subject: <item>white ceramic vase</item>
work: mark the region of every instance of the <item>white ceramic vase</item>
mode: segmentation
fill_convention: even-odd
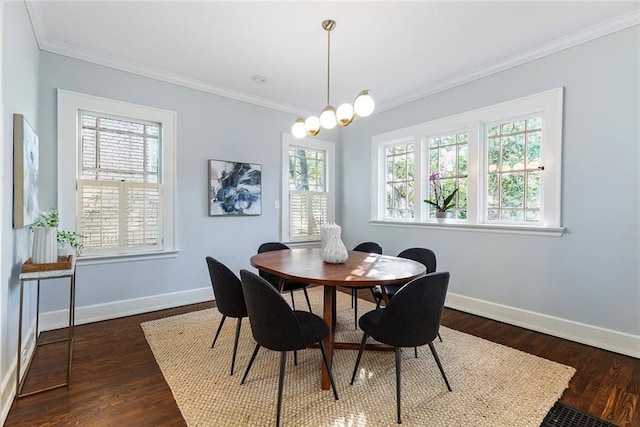
[[[321,239],[323,240],[322,249],[322,256],[324,261],[328,263],[337,264],[344,263],[348,258],[348,252],[344,244],[341,239],[341,227],[334,223],[328,223],[321,229]]]
[[[57,228],[53,227],[38,227],[33,229],[34,233],[33,249],[32,254],[32,264],[38,264],[53,263],[57,262],[58,253],[57,240]]]
[[[336,224],[335,223],[329,222],[330,223],[323,224],[321,227],[321,233],[320,231],[321,239],[321,250],[325,250],[324,249],[328,240],[329,234],[331,227]]]

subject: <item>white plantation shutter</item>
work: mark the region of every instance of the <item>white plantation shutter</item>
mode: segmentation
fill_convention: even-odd
[[[327,192],[314,192],[290,190],[290,201],[289,208],[290,222],[289,220],[290,227],[289,231],[291,238],[301,238],[311,236],[319,236],[321,227],[327,220],[327,208],[329,196]]]
[[[89,181],[79,180],[78,191],[81,210],[80,214],[81,222],[81,231],[85,248],[98,249],[105,249],[111,252],[118,249],[119,211],[120,196],[119,183],[116,182],[99,184],[94,181]]]
[[[163,188],[159,165],[161,141],[160,124],[107,116],[81,111],[80,177],[78,181],[79,223],[86,254],[104,254],[158,251],[163,250],[162,218],[163,206]]]
[[[131,184],[124,187],[127,216],[126,214],[125,224],[127,235],[126,243],[128,248],[136,248],[148,250],[153,249],[161,250],[160,219],[160,212],[162,212],[161,199],[161,187],[157,184]]]

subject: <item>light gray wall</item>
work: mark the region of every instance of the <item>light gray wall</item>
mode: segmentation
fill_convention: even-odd
[[[56,92],[58,88],[160,108],[177,112],[177,237],[179,251],[178,258],[88,266],[79,264],[77,271],[77,303],[79,307],[206,287],[211,288],[205,262],[207,254],[216,257],[236,272],[241,268],[250,268],[249,259],[262,241],[279,240],[279,210],[274,209],[274,201],[280,198],[280,170],[281,132],[289,130],[294,119],[292,115],[248,104],[42,51],[40,74],[40,136],[42,140],[56,141]],[[262,167],[263,215],[255,217],[209,217],[207,213],[207,158],[261,163]],[[52,159],[41,165],[41,204],[55,206],[57,198],[57,169],[56,156],[65,154],[56,152],[56,143],[41,148],[41,158]],[[42,311],[61,309],[66,302],[66,294],[47,292]]]
[[[2,318],[0,332],[0,378],[3,384],[16,357],[18,308],[19,294],[18,279],[21,263],[28,258],[30,237],[27,229],[13,229],[13,113],[23,114],[35,131],[39,134],[37,101],[39,88],[38,83],[39,51],[24,2],[4,2],[4,8],[2,24],[2,98],[3,106],[2,127],[3,149],[2,156],[2,192],[4,196],[2,200],[2,245],[0,290],[1,296],[0,314]],[[28,298],[25,307],[27,319],[33,313],[32,298]],[[2,394],[3,401],[1,410],[5,410],[10,403],[3,387]],[[26,320],[25,327],[30,326]]]
[[[425,246],[434,249],[438,256],[439,269],[451,271],[450,293],[461,295],[624,333],[640,336],[640,260],[639,161],[640,33],[636,26],[473,82],[376,115],[344,130],[341,147],[344,163],[343,182],[353,184],[345,185],[342,200],[343,229],[348,247],[363,239],[379,241],[387,254],[395,254],[409,246]],[[374,227],[369,223],[371,200],[371,136],[561,86],[565,87],[562,195],[562,224],[568,230],[561,238],[498,234],[425,228]]]

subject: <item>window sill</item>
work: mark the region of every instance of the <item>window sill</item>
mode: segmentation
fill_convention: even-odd
[[[371,220],[370,224],[374,226],[391,227],[428,228],[441,230],[466,231],[527,235],[554,237],[561,237],[565,231],[565,227],[547,227],[519,225],[489,224],[469,224],[455,221],[441,223],[429,222],[387,221],[375,220]]]
[[[104,264],[127,262],[133,262],[160,259],[173,258],[177,257],[179,250],[166,250],[168,251],[147,252],[107,255],[94,255],[82,256],[77,258],[77,265],[82,266]]]
[[[319,247],[320,243],[320,240],[310,240],[306,241],[296,241],[282,242],[291,248]]]

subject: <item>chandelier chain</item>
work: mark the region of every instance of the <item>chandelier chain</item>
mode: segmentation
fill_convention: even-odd
[[[330,45],[331,41],[330,40],[331,30],[327,30],[327,62],[327,101],[326,105],[330,105]]]

